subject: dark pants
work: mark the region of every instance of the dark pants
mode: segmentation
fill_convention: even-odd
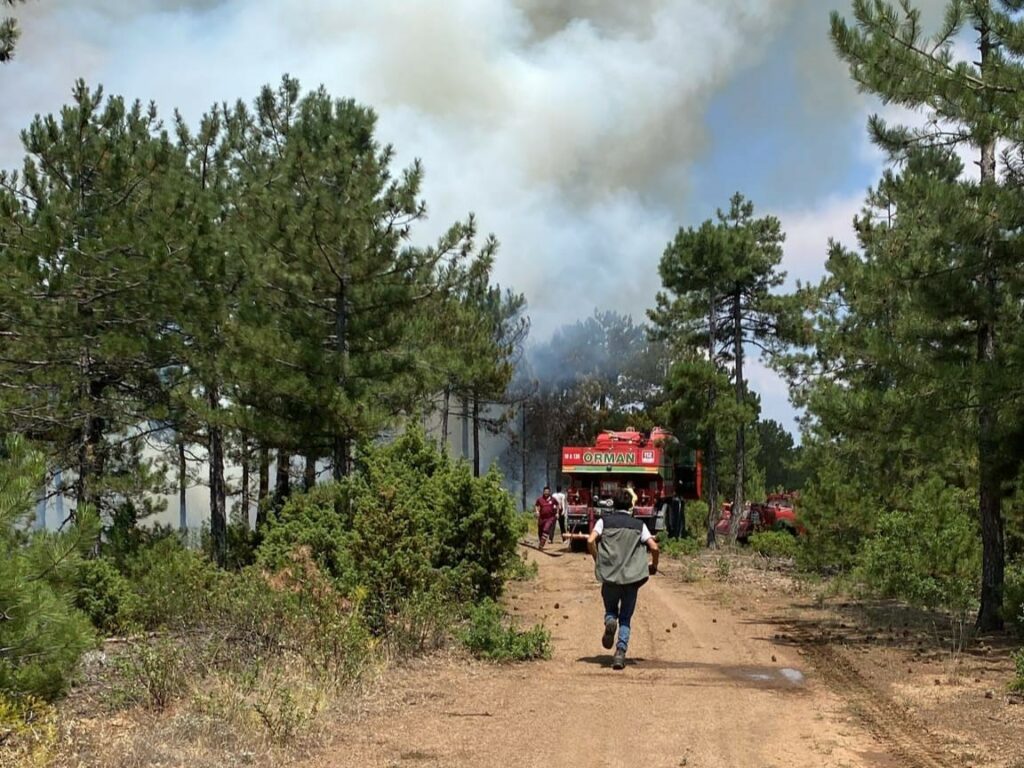
[[[669,538],[679,539],[684,535],[684,518],[682,502],[679,500],[670,500],[668,503],[666,526]]]
[[[629,644],[631,619],[635,610],[640,584],[620,585],[608,583],[602,583],[602,595],[605,613],[605,620],[614,619],[618,622],[618,638],[616,648],[625,652]]]

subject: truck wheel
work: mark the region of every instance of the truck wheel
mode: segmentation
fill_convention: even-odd
[[[773,530],[779,532],[787,533],[795,537],[798,534],[793,526],[785,522],[778,522],[773,526]]]

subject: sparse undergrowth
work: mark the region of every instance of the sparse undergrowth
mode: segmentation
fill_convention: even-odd
[[[787,559],[795,559],[800,545],[792,533],[781,531],[765,531],[752,534],[749,539],[749,545],[753,551],[765,557]]]
[[[467,625],[460,633],[460,639],[467,649],[477,657],[493,661],[503,662],[526,661],[551,658],[551,640],[549,631],[540,624],[525,631],[520,630],[509,621],[502,608],[494,601],[486,600],[470,610]]]
[[[658,537],[659,548],[663,556],[678,560],[696,555],[703,549],[697,539],[690,537],[674,539],[666,537],[662,532]]]
[[[16,700],[0,694],[0,768],[41,768],[50,764],[57,740],[57,718],[55,709],[50,705],[32,696],[24,696]]]
[[[161,749],[188,744],[197,764],[219,764],[217,755],[260,754],[275,749],[280,755],[317,739],[323,713],[346,702],[382,664],[430,653],[458,641],[479,658],[497,661],[526,661],[550,656],[550,634],[541,626],[519,631],[496,602],[507,580],[535,578],[537,565],[525,562],[516,551],[522,523],[496,472],[476,479],[465,464],[454,462],[413,430],[389,445],[364,448],[359,469],[343,481],[291,497],[269,520],[257,547],[233,561],[252,564],[233,570],[215,568],[205,552],[187,549],[176,535],[129,537],[94,560],[84,560],[68,573],[78,617],[88,617],[100,633],[127,636],[99,654],[102,670],[81,692],[93,704],[82,711],[116,709],[139,729],[118,740],[90,736],[69,722],[76,762],[117,766],[160,762]],[[35,714],[19,699],[0,713],[15,723]],[[149,743],[152,730],[159,730],[164,746]],[[13,751],[0,744],[0,760]],[[10,743],[27,744],[23,735]]]
[[[1010,682],[1009,687],[1012,692],[1024,693],[1024,647],[1014,653],[1012,656],[1015,668],[1015,678]]]

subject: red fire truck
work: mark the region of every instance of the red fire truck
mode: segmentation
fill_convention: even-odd
[[[677,463],[678,443],[670,431],[655,427],[648,435],[632,429],[621,431],[603,431],[592,446],[567,446],[562,449],[562,474],[567,496],[566,526],[575,550],[581,547],[602,509],[598,501],[615,498],[630,482],[637,497],[633,512],[634,516],[644,521],[653,534],[665,527],[666,504],[675,497],[681,499],[699,499],[701,490],[701,467],[696,454],[692,452],[689,463]]]

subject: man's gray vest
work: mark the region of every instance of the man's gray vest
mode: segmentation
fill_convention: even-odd
[[[648,575],[648,563],[646,545],[641,543],[643,523],[628,514],[620,512],[613,512],[602,515],[603,529],[597,544],[597,557],[595,565],[595,573],[598,580],[602,582],[620,585],[635,584],[646,582]]]

